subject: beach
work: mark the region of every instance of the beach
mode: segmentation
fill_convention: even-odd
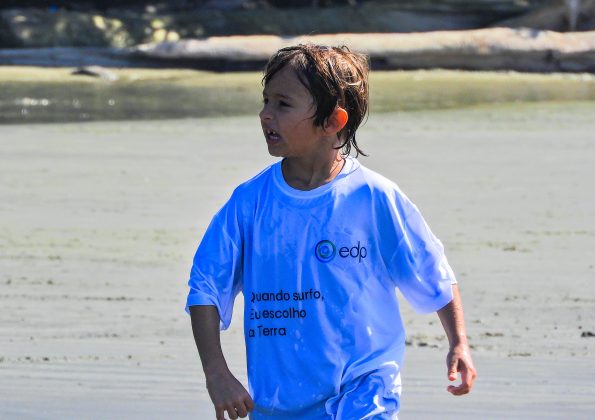
[[[184,305],[189,270],[196,247],[211,218],[238,185],[276,160],[268,156],[255,109],[254,116],[215,118],[0,126],[0,309],[0,417],[25,419],[186,418],[214,418]],[[442,240],[461,287],[470,341],[479,375],[473,394],[456,398],[448,394],[445,361],[447,346],[437,315],[416,315],[403,299],[401,306],[409,338],[403,375],[402,419],[553,418],[589,419],[595,411],[595,278],[595,118],[595,101],[496,104],[456,109],[373,114],[359,132],[358,142],[371,157],[360,157],[360,162],[396,182],[419,208],[436,235]],[[237,300],[231,328],[221,336],[230,369],[246,384],[241,295]]]

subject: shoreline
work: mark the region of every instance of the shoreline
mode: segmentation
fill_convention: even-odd
[[[126,120],[168,119],[246,115],[254,114],[261,106],[261,72],[221,73],[172,69],[105,69],[96,71],[97,76],[73,75],[73,68],[52,69],[35,67],[5,67],[0,67],[0,88],[3,92],[0,102],[0,124]],[[508,72],[473,72],[445,70],[387,71],[372,70],[370,75],[371,99],[371,113],[400,112],[433,109],[451,109],[477,106],[484,104],[565,101],[595,101],[595,76],[587,73],[565,73],[543,74]]]

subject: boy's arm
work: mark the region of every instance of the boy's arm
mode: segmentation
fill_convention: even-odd
[[[255,406],[248,392],[229,370],[223,354],[220,342],[220,318],[216,306],[193,306],[189,307],[193,332],[205,375],[207,388],[211,399],[215,407],[217,420],[223,420],[226,410],[230,419],[244,418]]]
[[[458,386],[450,385],[446,389],[454,395],[463,395],[470,392],[477,375],[471,356],[470,350],[467,339],[461,298],[459,292],[458,287],[455,283],[452,287],[453,291],[453,297],[452,301],[437,312],[445,331],[449,341],[449,352],[447,356],[448,377],[450,381],[455,381],[457,377],[457,372],[461,372],[462,383]]]

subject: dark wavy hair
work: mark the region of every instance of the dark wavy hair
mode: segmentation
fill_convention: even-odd
[[[357,155],[367,156],[358,145],[356,139],[356,131],[368,113],[369,99],[369,86],[368,81],[369,65],[368,56],[352,52],[346,46],[332,47],[309,44],[299,44],[299,45],[283,48],[276,52],[269,60],[265,68],[262,83],[264,87],[271,80],[276,73],[286,66],[290,66],[295,72],[300,81],[312,95],[316,109],[313,117],[315,126],[322,126],[331,115],[337,105],[345,109],[348,115],[348,120],[345,127],[337,134],[342,143],[337,149],[342,149],[343,155],[349,155],[353,147]]]

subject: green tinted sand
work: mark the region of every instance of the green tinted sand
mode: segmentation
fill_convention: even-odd
[[[261,104],[261,74],[253,72],[239,73],[217,73],[201,71],[160,69],[156,70],[131,69],[109,70],[118,80],[111,82],[101,78],[70,75],[72,69],[51,69],[32,67],[4,67],[0,69],[0,123],[10,123],[183,118],[196,117],[213,117],[256,114]],[[470,72],[436,70],[432,71],[396,71],[371,73],[371,113],[416,110],[455,108],[494,103],[517,102],[595,100],[595,77],[588,74],[530,74],[507,72]]]

